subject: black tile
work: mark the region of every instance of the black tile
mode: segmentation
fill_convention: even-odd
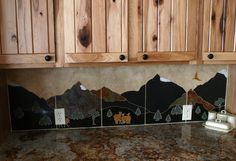
[[[165,123],[177,122],[181,122],[182,120],[182,106],[185,104],[186,100],[186,94],[184,89],[178,85],[166,79],[161,78],[158,74],[154,78],[147,82],[146,87],[146,124]]]

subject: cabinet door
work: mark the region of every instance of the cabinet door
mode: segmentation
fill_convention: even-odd
[[[0,64],[6,64],[10,65],[21,64],[50,64],[55,62],[54,24],[53,4],[53,0],[0,0],[0,52]]]
[[[195,60],[197,53],[197,45],[198,24],[199,0],[139,0],[138,24],[139,22],[139,44],[138,61],[144,61],[173,62],[187,62]]]
[[[126,62],[128,59],[128,53],[127,55],[128,47],[128,32],[127,28],[128,18],[128,0],[64,0],[64,33],[65,59],[65,63],[77,63],[100,62]]]
[[[235,49],[236,41],[235,43],[236,35],[236,31],[235,33],[236,25],[236,1],[234,0],[204,0],[204,12],[203,47],[203,61],[206,63],[236,63],[236,54]]]

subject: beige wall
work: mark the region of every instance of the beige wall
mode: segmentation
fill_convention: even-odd
[[[138,66],[112,67],[90,68],[75,68],[53,69],[35,69],[13,70],[8,71],[8,83],[13,84],[17,84],[22,86],[38,95],[38,96],[43,97],[46,99],[54,95],[62,94],[65,90],[69,88],[78,81],[79,81],[86,87],[91,90],[94,89],[99,89],[105,86],[119,93],[122,93],[128,90],[138,90],[140,87],[157,74],[176,83],[184,88],[186,91],[199,85],[204,83],[214,76],[217,72],[223,69],[227,69],[227,66],[223,65],[203,65],[199,66],[195,65],[140,65]],[[197,71],[199,78],[202,80],[200,81],[193,79]]]

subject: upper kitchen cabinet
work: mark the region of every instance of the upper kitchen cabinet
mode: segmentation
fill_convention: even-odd
[[[18,65],[24,67],[35,67],[36,63],[39,67],[42,66],[53,66],[55,62],[55,50],[54,27],[53,0],[0,0],[0,66],[15,67]]]
[[[139,0],[138,9],[138,33],[139,44],[138,55],[138,61],[171,62],[192,62],[196,60],[198,48],[198,36],[199,6],[199,0]]]
[[[56,17],[57,24],[57,28],[64,31],[63,32],[64,51],[60,53],[64,56],[64,61],[66,64],[77,63],[91,63],[96,62],[100,63],[111,62],[127,62],[128,58],[128,0],[68,0],[60,1],[62,0],[57,0],[57,9],[58,11]],[[63,14],[63,19],[59,16]],[[60,24],[61,20],[64,23]],[[62,29],[61,25],[65,26]]]
[[[204,17],[203,21],[204,25],[203,30],[203,53],[202,58],[205,64],[206,63],[223,63],[225,64],[236,63],[236,53],[235,49],[236,43],[236,20],[236,0],[204,0]]]

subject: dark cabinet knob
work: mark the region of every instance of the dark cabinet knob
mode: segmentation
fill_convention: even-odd
[[[45,61],[49,61],[53,58],[51,56],[47,55],[45,57]]]
[[[148,55],[146,54],[143,55],[143,60],[147,60],[148,59]]]
[[[214,56],[211,52],[208,56],[208,59],[213,59],[214,57]]]
[[[120,55],[120,57],[119,57],[121,61],[125,60],[126,59],[125,55]]]

